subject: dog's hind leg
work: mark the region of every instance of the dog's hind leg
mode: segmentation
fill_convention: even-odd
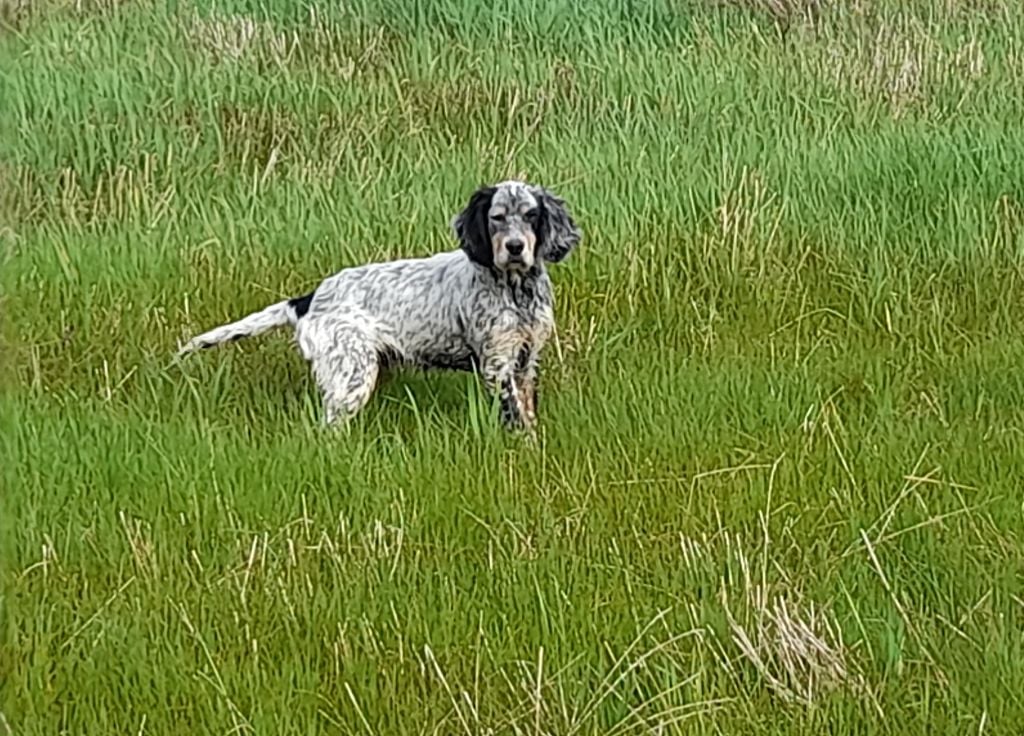
[[[330,425],[342,422],[354,416],[367,404],[375,389],[380,371],[379,355],[372,335],[365,327],[355,323],[335,320],[328,324],[311,323],[303,326],[298,335],[300,349],[310,362],[313,373],[323,397],[325,422]]]

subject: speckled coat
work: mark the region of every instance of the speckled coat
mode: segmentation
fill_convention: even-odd
[[[397,364],[479,371],[488,388],[500,396],[502,422],[509,428],[532,428],[536,420],[538,366],[542,350],[554,328],[552,285],[544,264],[562,261],[579,243],[581,234],[561,199],[545,189],[515,180],[479,189],[451,223],[461,249],[426,257],[349,267],[325,279],[312,293],[276,304],[233,323],[221,326],[193,338],[181,349],[183,353],[254,335],[278,326],[293,325],[298,346],[310,364],[324,398],[325,420],[329,423],[354,415],[367,404],[376,386],[381,369]]]

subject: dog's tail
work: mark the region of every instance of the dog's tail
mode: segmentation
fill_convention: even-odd
[[[244,338],[258,335],[275,328],[289,325],[294,326],[308,310],[313,294],[279,302],[247,316],[237,321],[214,328],[191,339],[179,350],[179,356],[199,350],[211,348],[223,343],[236,341]]]

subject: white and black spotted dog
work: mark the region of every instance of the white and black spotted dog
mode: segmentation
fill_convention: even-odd
[[[577,245],[582,235],[561,198],[546,189],[518,181],[507,181],[477,190],[451,224],[461,249],[425,257],[349,267],[325,279],[311,294],[284,301],[193,338],[181,350],[181,354],[250,336],[287,324],[294,327],[297,344],[310,365],[323,395],[326,423],[333,423],[355,415],[371,398],[381,369],[395,364],[479,371],[487,387],[500,398],[502,424],[511,429],[532,429],[536,421],[538,368],[541,351],[554,328],[552,285],[544,264],[562,262]]]

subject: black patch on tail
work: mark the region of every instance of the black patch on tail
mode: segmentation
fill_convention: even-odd
[[[294,310],[298,319],[300,319],[309,311],[315,291],[306,295],[290,299],[288,303],[290,307]]]

